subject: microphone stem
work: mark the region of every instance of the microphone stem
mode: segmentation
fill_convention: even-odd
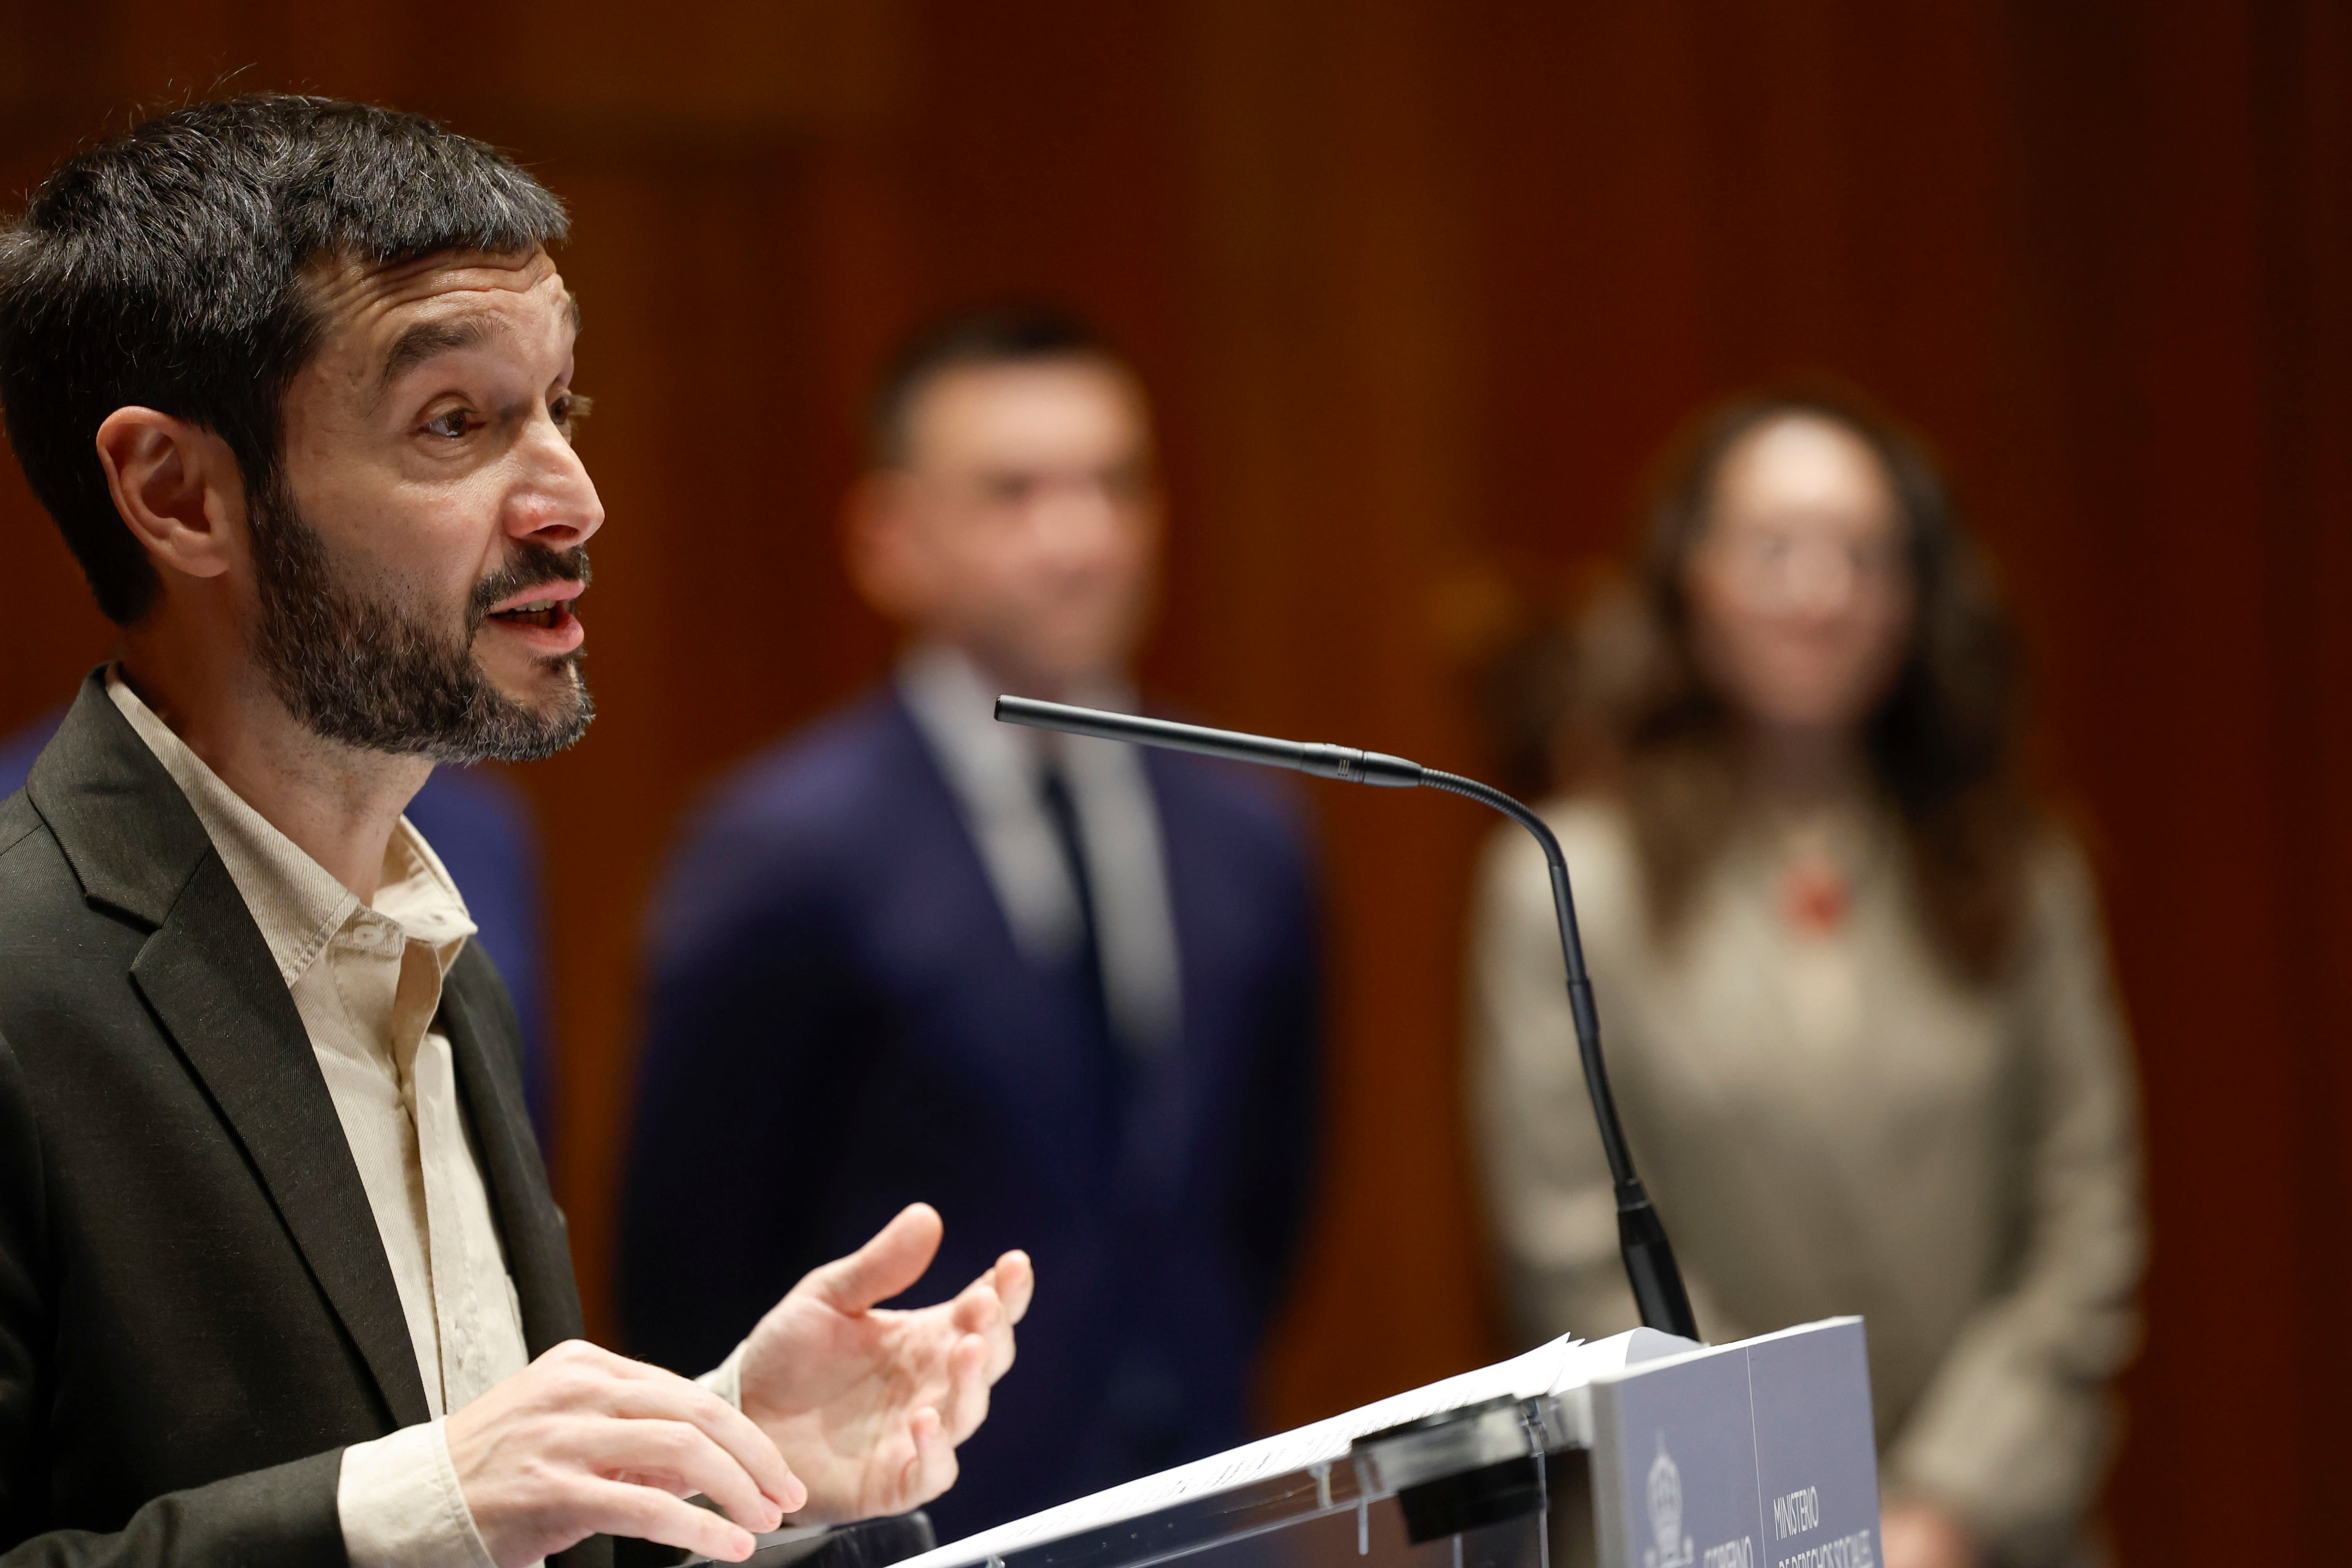
[[[1553,832],[1531,808],[1489,785],[1387,754],[1328,744],[1296,742],[1005,695],[997,699],[994,716],[1001,721],[1100,739],[1171,749],[1259,765],[1293,769],[1315,776],[1388,788],[1433,787],[1479,802],[1512,818],[1538,840],[1548,862],[1580,1062],[1616,1196],[1622,1256],[1643,1324],[1695,1341],[1700,1337],[1664,1229],[1633,1168],[1603,1063],[1596,1010],[1586,970],[1564,856]]]
[[[1634,1169],[1609,1081],[1564,855],[1555,834],[1536,812],[1512,796],[1475,780],[1423,766],[1418,783],[1478,802],[1511,818],[1536,838],[1547,861],[1567,979],[1567,987],[1580,1063],[1617,1203],[1622,1253],[1643,1324],[1695,1341],[1701,1337],[1664,1230]]]

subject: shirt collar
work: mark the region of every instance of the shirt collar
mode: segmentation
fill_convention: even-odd
[[[354,919],[384,919],[435,949],[444,973],[477,929],[438,856],[404,816],[387,846],[383,877],[373,910],[360,901],[349,889],[235,792],[110,668],[107,693],[185,795],[229,872],[289,986],[307,972],[337,932]]]
[[[384,875],[373,906],[376,913],[398,924],[411,939],[426,942],[436,950],[444,974],[460,953],[464,942],[478,930],[449,872],[419,831],[404,816],[399,822],[387,847]]]
[[[1010,786],[1032,792],[1049,760],[1061,763],[1067,749],[1064,736],[999,722],[993,716],[995,692],[981,667],[965,651],[942,642],[926,641],[910,647],[898,663],[898,682],[900,694],[925,736],[965,791],[986,796]],[[1114,678],[1079,683],[1066,697],[1074,703],[1121,711],[1133,711],[1137,698],[1132,687]]]

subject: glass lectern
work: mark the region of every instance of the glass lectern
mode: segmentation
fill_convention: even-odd
[[[898,1568],[1568,1568],[1592,1561],[1615,1568],[1870,1568],[1878,1563],[1875,1462],[1862,1324],[1842,1318],[1723,1347],[1706,1347],[1645,1329],[1590,1344],[1570,1341],[910,1556]],[[767,1568],[877,1568],[924,1541],[910,1521],[893,1521],[766,1548],[752,1561]]]

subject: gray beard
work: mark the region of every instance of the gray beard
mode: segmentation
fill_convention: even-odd
[[[579,739],[594,716],[577,650],[541,661],[568,678],[563,694],[544,710],[518,701],[496,689],[472,652],[488,609],[522,590],[546,584],[588,581],[586,552],[526,543],[516,558],[477,584],[466,606],[462,634],[424,607],[393,595],[371,595],[338,574],[324,539],[302,518],[280,479],[263,489],[253,510],[251,530],[260,609],[254,653],[278,697],[304,726],[324,738],[358,748],[449,763],[534,761],[565,749]]]

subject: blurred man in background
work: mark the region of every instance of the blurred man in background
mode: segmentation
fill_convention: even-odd
[[[1051,312],[1001,312],[956,320],[908,347],[877,397],[871,467],[848,503],[848,566],[863,595],[908,634],[894,679],[857,706],[757,759],[729,784],[676,864],[654,936],[651,1031],[624,1207],[620,1296],[626,1335],[641,1354],[698,1368],[730,1347],[745,1311],[922,1192],[941,1194],[952,1248],[989,1258],[1018,1235],[1048,1281],[1024,1336],[1023,1376],[999,1387],[989,1428],[961,1451],[964,1482],[931,1510],[953,1535],[1233,1444],[1245,1436],[1248,1372],[1295,1254],[1311,1166],[1319,983],[1308,859],[1283,800],[1221,764],[998,726],[990,708],[999,691],[1125,708],[1135,700],[1127,672],[1151,601],[1163,523],[1148,408],[1133,372],[1080,324]]]

